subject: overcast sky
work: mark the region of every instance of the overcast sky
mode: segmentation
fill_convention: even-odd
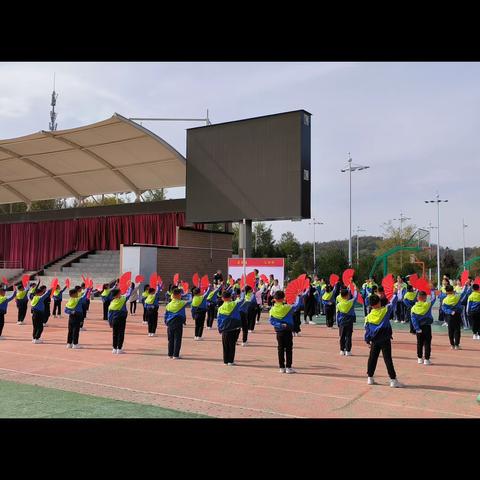
[[[117,112],[127,117],[204,117],[208,107],[212,123],[216,123],[304,108],[312,114],[312,215],[326,224],[317,227],[317,241],[348,238],[348,175],[340,173],[351,153],[354,162],[370,166],[369,170],[353,173],[353,229],[360,225],[366,235],[382,235],[382,222],[399,217],[401,212],[419,226],[436,225],[436,206],[423,203],[427,199],[433,199],[437,190],[448,203],[441,205],[441,245],[453,248],[462,247],[462,217],[466,218],[466,246],[478,245],[480,230],[476,200],[479,185],[480,79],[480,63],[51,63],[2,63],[0,67],[0,138],[5,139],[48,129],[53,72],[56,72],[58,129],[66,129],[105,119]],[[158,134],[185,155],[187,128],[198,125],[190,123],[148,123],[143,125]],[[271,222],[276,238],[289,229],[301,240],[312,240],[313,232],[308,220],[300,223]],[[184,189],[171,189],[170,197],[184,196]]]

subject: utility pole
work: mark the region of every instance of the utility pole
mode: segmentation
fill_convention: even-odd
[[[312,218],[312,222],[308,224],[311,225],[313,225],[313,273],[316,274],[316,248],[315,229],[315,225],[322,225],[325,223],[315,221],[315,218]]]

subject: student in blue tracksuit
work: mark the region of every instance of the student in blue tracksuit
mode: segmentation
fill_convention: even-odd
[[[112,285],[107,284],[103,284],[100,296],[102,301],[103,307],[103,320],[107,321],[108,319],[108,315],[109,305],[112,299],[111,291]]]
[[[374,376],[380,351],[382,353],[390,379],[390,387],[398,388],[403,386],[398,382],[393,364],[391,348],[392,330],[390,321],[396,308],[397,296],[395,293],[388,305],[382,306],[380,297],[375,294],[371,294],[370,299],[371,312],[365,318],[365,342],[370,345],[370,352],[368,361],[367,372],[368,377],[367,381],[368,385],[375,385]]]
[[[126,326],[126,321],[128,314],[126,303],[129,297],[130,297],[131,289],[128,290],[125,295],[122,295],[120,289],[115,288],[111,291],[112,299],[109,305],[108,316],[109,325],[112,329],[112,345],[113,347],[112,354],[124,354],[123,346]]]
[[[414,290],[412,285],[407,285],[407,289],[403,296],[402,301],[404,305],[404,312],[406,321],[410,324],[410,333],[414,334],[416,333],[411,318],[411,310],[417,301],[417,294]]]
[[[419,364],[430,365],[432,333],[431,326],[433,322],[432,309],[436,299],[433,289],[431,295],[431,300],[427,302],[427,294],[423,291],[418,291],[418,299],[411,308],[411,321],[417,337],[417,356]]]
[[[478,284],[473,284],[472,289],[472,293],[468,296],[467,309],[467,313],[472,330],[474,340],[480,340],[480,288]]]
[[[168,346],[168,357],[172,359],[179,359],[183,333],[183,327],[186,321],[186,316],[185,307],[189,302],[182,300],[182,291],[178,288],[174,288],[172,292],[172,299],[167,305],[165,310],[164,321],[167,326]]]
[[[223,303],[218,310],[217,322],[218,330],[222,335],[223,357],[224,364],[230,366],[234,366],[235,350],[236,342],[242,323],[240,315],[240,308],[242,303],[239,298],[234,302],[230,291],[224,291],[222,294]]]
[[[294,319],[293,314],[300,309],[302,302],[301,297],[298,296],[294,305],[289,305],[284,303],[285,295],[283,291],[279,290],[273,296],[274,304],[270,310],[270,322],[276,333],[278,348],[279,372],[291,374],[296,372],[292,367],[293,359],[293,339]]]
[[[69,290],[69,299],[66,304],[65,313],[69,316],[68,323],[67,348],[71,349],[72,348],[77,349],[82,347],[78,344],[79,338],[80,326],[83,315],[83,310],[80,293],[76,288],[74,288]]]
[[[45,303],[48,297],[50,299],[51,289],[47,290],[46,286],[40,286],[42,287],[36,288],[35,293],[31,295],[31,306],[33,329],[32,338],[33,336],[32,343],[36,344],[43,343],[40,337],[41,337],[44,327]]]
[[[53,294],[54,306],[52,314],[54,318],[56,318],[58,313],[58,317],[61,317],[61,305],[63,292],[67,289],[66,285],[62,290],[58,284]]]
[[[334,291],[331,285],[327,285],[324,293],[322,296],[322,301],[324,308],[326,319],[326,325],[328,328],[332,328],[334,323],[335,307],[335,302]]]
[[[191,307],[191,313],[193,320],[194,318],[195,326],[194,340],[197,341],[202,340],[203,331],[204,327],[207,310],[207,297],[210,293],[211,288],[210,286],[202,296],[200,288],[195,287],[192,292],[193,295]]]
[[[248,342],[248,332],[253,333],[253,327],[255,323],[255,316],[257,305],[256,299],[251,287],[247,284],[244,289],[244,294],[240,298],[241,305],[240,308],[240,315],[242,322],[242,346],[246,346]]]
[[[28,291],[24,288],[22,284],[20,284],[17,291],[16,296],[16,305],[18,310],[17,325],[23,325],[27,313],[29,297],[28,296]]]
[[[355,306],[355,302],[357,298],[357,292],[356,289],[352,297],[350,291],[343,287],[340,291],[340,298],[336,306],[337,314],[337,324],[339,328],[340,355],[351,356],[353,325],[356,321]]]
[[[7,312],[8,305],[10,301],[11,301],[15,298],[16,294],[16,289],[15,289],[10,297],[6,297],[6,291],[4,288],[0,288],[0,338],[1,338],[4,326],[4,319],[5,315]]]
[[[222,287],[220,283],[215,289],[211,290],[207,297],[207,328],[211,330],[213,325],[213,323],[215,316],[215,312],[217,304],[219,293]]]
[[[81,314],[80,329],[82,331],[87,330],[84,326],[85,317],[88,310],[87,305],[87,300],[91,290],[90,288],[84,289],[84,288],[80,286],[76,286],[75,289],[77,290],[80,301],[79,301],[81,308],[82,316]],[[84,284],[82,283],[82,285],[86,285]]]
[[[143,324],[148,324],[147,317],[147,311],[145,307],[145,303],[144,303],[146,298],[149,294],[150,287],[148,283],[147,285],[144,286],[144,291],[143,291],[141,296],[140,297],[140,303],[142,304],[143,310]]]
[[[462,305],[463,299],[470,294],[470,288],[464,288],[462,295],[456,295],[454,292],[454,287],[450,285],[445,286],[446,295],[443,300],[441,308],[444,314],[444,318],[448,325],[448,332],[450,344],[452,349],[456,350],[460,350],[461,327],[462,323],[461,314],[463,306]]]
[[[146,313],[145,317],[147,321],[148,327],[148,336],[152,337],[156,335],[156,331],[158,324],[158,315],[159,303],[160,299],[161,285],[157,285],[156,289],[154,288],[149,288],[147,296],[143,299],[144,308]]]

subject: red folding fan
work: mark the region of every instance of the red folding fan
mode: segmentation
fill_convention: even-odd
[[[417,289],[417,283],[419,279],[418,275],[416,273],[409,276],[409,281],[413,288]]]
[[[176,285],[178,284],[179,280],[179,273],[176,273],[173,278],[173,284]]]
[[[189,289],[189,285],[188,282],[182,282],[181,285],[184,292],[184,293],[188,293]]]
[[[480,277],[478,276],[477,276],[474,281],[474,284],[476,284],[480,286]]]
[[[384,289],[385,295],[389,301],[390,301],[393,296],[394,290],[394,285],[395,281],[393,276],[394,275],[390,274],[383,278],[382,281],[382,285]]]
[[[2,281],[4,285],[8,285],[8,281],[6,277],[4,276],[2,276]]]
[[[462,272],[461,277],[461,286],[463,287],[466,283],[468,280],[469,274],[469,270],[466,270]]]
[[[332,286],[334,286],[339,280],[339,276],[335,274],[332,273],[330,276],[329,280],[329,284]]]
[[[151,275],[149,280],[149,284],[150,288],[155,288],[157,284],[157,273],[155,272],[154,271]]]
[[[246,280],[247,285],[248,285],[253,289],[254,289],[256,281],[256,279],[255,272],[252,271],[247,275]]]
[[[267,284],[269,283],[269,279],[268,278],[265,274],[262,274],[261,273],[260,278],[263,282]]]
[[[22,276],[22,284],[24,288],[25,290],[28,284],[30,279],[30,275],[26,274]]]
[[[143,275],[137,275],[135,278],[135,283],[140,283],[144,282],[145,279]]]
[[[54,278],[51,283],[51,292],[50,297],[52,297],[55,290],[58,285],[58,278]]]
[[[67,278],[65,280],[65,286],[68,288],[66,289],[70,289],[70,280],[71,279]]]
[[[292,304],[294,303],[298,295],[300,295],[311,285],[305,274],[303,274],[296,279],[290,282],[287,286],[285,290],[285,298],[287,303]]]
[[[342,276],[342,280],[345,286],[349,286],[351,284],[355,271],[354,269],[347,269],[343,272]]]
[[[192,278],[192,282],[194,286],[198,288],[200,285],[200,278],[198,273],[194,273]]]
[[[420,277],[416,283],[416,287],[419,291],[423,291],[427,293],[428,294],[429,293],[431,289],[430,284],[426,278],[424,277]]]
[[[119,288],[121,292],[122,295],[126,293],[131,283],[131,272],[126,272],[120,277],[119,282]]]

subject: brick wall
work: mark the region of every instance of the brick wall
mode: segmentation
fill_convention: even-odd
[[[180,279],[192,284],[192,275],[196,272],[201,276],[208,274],[210,281],[219,268],[226,278],[228,269],[228,260],[232,255],[232,234],[201,231],[179,228],[177,237],[178,241],[178,248],[158,248],[157,265],[157,269],[164,282],[165,288],[171,282],[175,273],[179,273]]]

